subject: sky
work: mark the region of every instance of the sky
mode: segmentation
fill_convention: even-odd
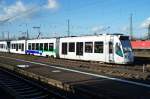
[[[122,33],[129,36],[130,16],[132,13],[133,25],[133,36],[138,38],[147,36],[148,26],[150,23],[150,15],[149,10],[150,8],[149,3],[150,5],[150,0],[0,0],[0,38],[4,37],[7,38],[8,31],[10,37],[16,37],[16,38],[24,35],[28,31],[30,39],[31,38],[36,38],[38,35],[39,30],[41,33],[41,37],[67,36],[68,27],[67,23],[69,19],[70,25],[70,35],[74,36],[81,35],[87,35],[107,33]],[[36,28],[39,27],[41,28]]]

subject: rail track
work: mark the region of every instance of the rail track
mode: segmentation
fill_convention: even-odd
[[[31,56],[30,57],[25,55],[17,55],[15,58],[15,53],[13,57],[14,58],[12,58],[10,60],[8,56],[4,57],[0,60],[0,63],[4,63],[12,66],[16,66],[18,64],[27,64],[31,66],[31,70],[32,69],[32,65],[34,69],[34,64],[31,64],[27,62],[18,61],[22,59],[31,61],[35,62],[33,61],[40,62],[44,62],[46,64],[63,65],[65,68],[65,66],[69,68],[76,68],[81,69],[85,68],[89,70],[91,70],[95,68],[96,72],[97,71],[101,70],[101,72],[105,72],[102,70],[105,70],[107,72],[113,71],[112,67],[113,68],[116,70],[118,69],[119,70],[123,70],[124,73],[125,69],[120,69],[125,67],[117,68],[113,67],[113,65],[112,64],[108,64],[111,66],[104,66],[106,64],[99,64],[103,66],[96,65],[94,65],[94,68],[92,64],[98,64],[96,63],[85,62],[79,61],[75,61],[59,59],[53,59],[45,58],[41,57]],[[115,99],[119,97],[119,98],[121,97],[125,97],[123,98],[127,99],[124,94],[118,93],[114,92],[110,90],[105,90],[105,87],[104,89],[98,86],[95,86],[94,88],[95,83],[94,86],[92,83],[93,87],[90,87],[91,83],[90,83],[85,86],[81,84],[80,86],[80,84],[76,86],[76,84],[73,88],[76,90],[75,93],[76,95],[84,97],[87,99],[91,99],[92,98],[96,99],[100,98],[105,99]],[[92,92],[92,90],[96,90],[97,88],[99,93],[100,92],[97,96],[97,94]],[[101,85],[101,81],[100,81],[98,85]],[[42,72],[40,67],[40,69],[38,71]],[[47,72],[43,70],[43,74],[45,72]],[[22,58],[19,56],[23,56]],[[80,98],[82,97],[78,98],[79,99],[82,99]],[[18,59],[15,59],[16,57]],[[120,96],[117,95],[120,94]],[[75,98],[73,99],[77,99],[77,98]],[[133,99],[138,99],[136,98],[135,98]],[[136,71],[140,71],[138,70],[137,70]],[[23,90],[22,92],[24,93]],[[60,98],[59,98],[58,99],[62,99]],[[9,56],[11,57],[13,56]],[[133,72],[132,70],[131,72]],[[136,72],[138,73],[140,72]],[[21,89],[20,87],[19,89]],[[34,99],[36,99],[35,97]],[[51,99],[50,97],[49,99]],[[54,98],[56,99],[58,98]],[[30,67],[29,68],[30,70]]]
[[[39,84],[32,81],[24,78],[19,75],[16,74],[11,71],[7,70],[3,68],[0,68],[0,87],[2,88],[8,93],[12,96],[12,99],[68,99],[64,96],[62,96],[62,95],[51,90],[49,90],[41,85],[39,85]]]
[[[127,78],[145,79],[150,76],[148,76],[150,72],[150,64],[149,62],[150,58],[148,57],[145,58],[141,57],[136,57],[135,60],[135,64],[126,65],[110,64],[96,62],[90,61],[92,62],[73,60],[60,59],[56,59],[41,57],[35,56],[29,55],[31,56],[26,55],[10,54],[4,53],[0,53],[1,56],[3,56],[15,58],[22,59],[30,61],[40,62],[45,63],[52,65],[62,66],[68,68],[82,69],[90,71],[98,72],[99,73],[111,75],[124,77]],[[143,71],[143,65],[144,67],[144,74]],[[0,59],[0,62],[4,62],[3,60],[1,61]],[[6,60],[5,61],[5,63],[8,63]],[[8,62],[12,64],[10,61]]]
[[[144,65],[150,65],[150,57],[135,57],[135,61],[134,64],[124,64],[126,65],[120,64],[122,65],[116,64],[111,64],[100,62],[92,61],[88,62],[90,61],[86,61],[74,60],[63,59],[47,58],[38,56],[28,55],[12,54],[4,53],[0,53],[0,55],[8,57],[12,57],[16,58],[23,59],[31,61],[42,62],[46,63],[48,62],[52,64],[59,64],[68,66],[66,65],[68,65],[80,67],[91,68],[104,67],[117,68],[135,70],[141,70],[144,63]]]

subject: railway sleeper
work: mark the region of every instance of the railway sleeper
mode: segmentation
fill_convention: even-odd
[[[20,94],[24,94],[33,93],[40,91],[38,89],[34,89],[32,90],[28,90],[20,91],[16,91]]]
[[[32,92],[28,94],[24,94],[20,96],[25,97],[27,98],[28,97],[35,97],[43,95],[45,95],[45,93],[41,91],[38,92],[34,93],[32,93]]]
[[[17,91],[21,91],[32,90],[34,88],[30,86],[31,87],[27,86],[29,87],[13,87],[13,89],[15,89]]]

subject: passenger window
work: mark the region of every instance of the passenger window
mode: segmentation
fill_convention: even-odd
[[[21,49],[21,42],[19,45],[19,49]]]
[[[92,53],[93,51],[93,42],[85,42],[85,52],[88,53]]]
[[[15,49],[15,45],[14,47],[15,44],[12,44],[12,49]]]
[[[43,43],[40,43],[40,50],[43,50]]]
[[[4,48],[4,44],[2,44],[2,50]]]
[[[77,42],[76,45],[76,55],[84,56],[83,55],[83,42]]]
[[[16,44],[14,44],[14,49],[16,49]]]
[[[109,42],[109,54],[112,54],[113,52],[113,43],[111,42]]]
[[[35,50],[35,43],[32,43],[32,50]]]
[[[13,44],[13,49],[16,49],[16,44]]]
[[[117,42],[115,47],[116,51],[116,54],[122,57],[123,57],[123,54],[121,49],[118,43]]]
[[[54,51],[53,43],[49,43],[49,51]]]
[[[20,44],[16,44],[16,51],[18,51],[18,45]]]
[[[39,50],[39,43],[36,43],[36,50]]]
[[[94,53],[103,53],[103,42],[95,42],[94,45]]]
[[[22,42],[21,46],[22,44],[21,51],[24,51],[24,44]]]
[[[67,43],[62,43],[62,54],[66,55],[67,53]]]
[[[48,43],[44,43],[44,50],[47,51],[48,51]]]
[[[71,42],[70,44],[69,42],[69,52],[75,52],[75,43]]]
[[[31,43],[28,43],[28,50],[31,50]]]

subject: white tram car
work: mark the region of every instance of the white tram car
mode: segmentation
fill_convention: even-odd
[[[8,52],[9,50],[8,46],[6,45],[8,45],[7,42],[8,41],[0,41],[0,52]]]
[[[106,34],[104,35],[85,36],[75,37],[66,37],[58,38],[42,39],[22,40],[8,41],[0,41],[0,51],[2,52],[6,52],[22,54],[28,54],[42,56],[48,56],[56,58],[60,58],[77,60],[94,61],[104,62],[109,63],[124,64],[133,63],[134,61],[134,57],[131,46],[129,38],[129,36],[120,35]]]
[[[118,35],[99,35],[95,36],[88,36],[76,37],[72,37],[60,38],[59,56],[60,58],[71,59],[79,60],[94,61],[98,61],[102,62],[111,63],[123,64],[132,63],[134,60],[134,55],[133,55],[131,46],[130,41],[128,36]]]
[[[56,51],[55,53],[56,49],[56,38],[53,38],[49,39],[39,39],[27,40],[27,48],[25,53],[28,54],[30,54],[40,56],[52,57],[56,57]]]
[[[25,54],[26,44],[26,40],[13,40],[15,41],[10,41],[10,53],[24,54]]]

